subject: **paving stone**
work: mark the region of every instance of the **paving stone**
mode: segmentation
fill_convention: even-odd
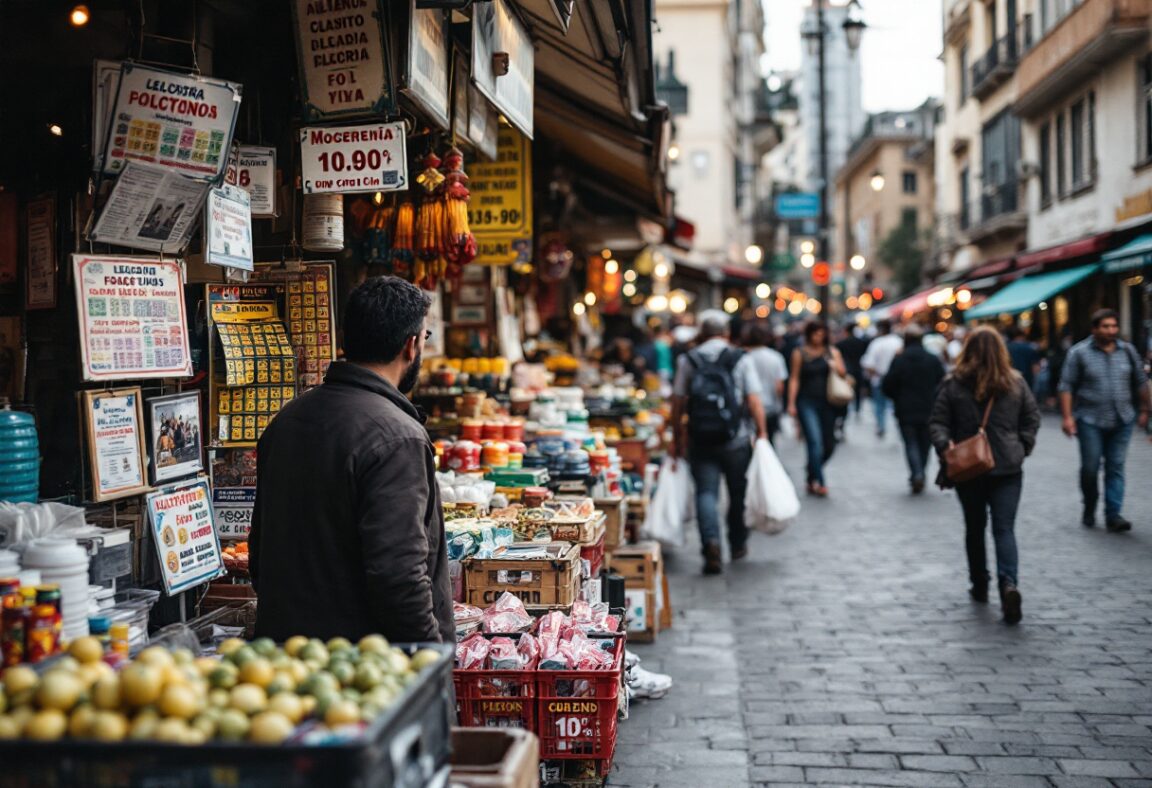
[[[927,756],[905,755],[900,758],[901,765],[907,769],[916,770],[946,772],[966,772],[976,769],[976,763],[971,757],[950,755],[946,756]]]
[[[1073,759],[1061,759],[1059,763],[1063,771],[1069,775],[1084,776],[1092,776],[1112,778],[1124,778],[1141,776],[1130,762],[1120,761]]]

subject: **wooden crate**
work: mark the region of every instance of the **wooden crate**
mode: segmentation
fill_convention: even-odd
[[[608,561],[611,571],[624,577],[628,606],[633,614],[628,637],[639,642],[652,642],[660,630],[671,626],[671,609],[669,601],[667,580],[663,571],[662,553],[658,542],[644,542],[618,547]],[[643,623],[636,619],[637,610],[642,613]]]
[[[613,551],[621,542],[628,511],[627,499],[622,496],[598,499],[594,501],[597,510],[604,513],[606,529],[605,550]]]
[[[625,577],[625,588],[644,588],[654,592],[656,588],[658,570],[663,562],[659,542],[649,541],[630,545],[618,546],[607,560],[609,568],[614,572]]]
[[[483,608],[491,606],[505,590],[520,598],[526,606],[569,606],[577,599],[580,582],[580,549],[576,544],[560,543],[541,546],[551,554],[550,558],[530,559],[491,558],[487,559],[471,558],[463,562],[464,571],[465,601],[469,604]]]

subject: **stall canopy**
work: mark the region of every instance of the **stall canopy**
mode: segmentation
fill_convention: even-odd
[[[1127,244],[1100,257],[1106,273],[1116,273],[1139,268],[1152,263],[1152,234],[1145,234],[1138,237]]]
[[[1094,273],[1100,268],[1100,262],[1062,271],[1047,273],[1026,277],[1015,281],[980,304],[963,313],[966,320],[982,319],[1003,314],[1015,314],[1031,308],[1078,283]]]

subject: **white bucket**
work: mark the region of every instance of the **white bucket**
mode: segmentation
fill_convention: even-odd
[[[302,242],[303,248],[310,251],[327,252],[336,252],[344,250],[344,232],[343,195],[339,194],[304,195],[302,226]]]

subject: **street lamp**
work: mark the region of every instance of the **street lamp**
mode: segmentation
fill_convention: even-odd
[[[884,175],[878,170],[872,174],[870,181],[870,185],[873,191],[879,192],[884,189],[886,182]]]
[[[816,24],[802,29],[802,36],[808,44],[810,52],[816,54],[818,62],[819,148],[820,205],[819,224],[819,250],[820,260],[827,262],[830,256],[828,200],[829,169],[827,132],[826,43],[828,31],[825,24],[825,11],[829,0],[812,0],[816,13]],[[862,10],[858,0],[851,0],[848,5],[846,17],[842,25],[849,50],[855,53],[861,42],[862,34],[866,26],[860,16]],[[830,307],[828,285],[822,283],[818,288],[819,301],[822,307]]]
[[[856,254],[851,257],[849,263],[851,268],[856,271],[862,271],[866,266],[866,259],[863,255]]]

